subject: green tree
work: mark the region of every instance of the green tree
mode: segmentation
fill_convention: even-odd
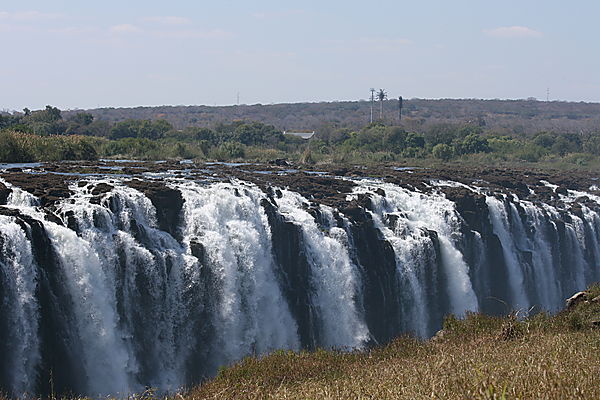
[[[81,125],[85,126],[90,125],[94,120],[94,116],[92,115],[93,114],[80,112],[81,113],[77,113],[68,119],[70,121],[79,125]]]
[[[142,121],[138,120],[129,119],[116,124],[110,129],[109,138],[113,139],[132,138],[137,137],[140,125],[141,125]]]
[[[450,160],[454,155],[454,151],[453,147],[447,144],[441,143],[435,145],[432,149],[432,155],[436,158],[446,161]]]
[[[409,132],[406,137],[405,143],[407,148],[424,148],[425,146],[425,137],[421,134],[413,132]]]
[[[252,122],[250,123],[244,123],[235,127],[231,135],[231,140],[247,145],[275,145],[279,142],[285,141],[282,132],[278,130],[272,125],[268,125],[258,122]]]
[[[172,129],[172,125],[164,120],[155,120],[157,121],[144,120],[139,124],[136,136],[140,138],[145,138],[153,140],[159,139],[163,137],[166,133]]]
[[[485,152],[489,152],[490,150],[489,144],[487,139],[477,134],[472,133],[465,137],[461,143],[460,148],[460,153],[464,154],[468,154]]]
[[[597,133],[592,135],[588,136],[584,142],[583,147],[584,151],[588,152],[588,153],[600,156],[600,133]]]
[[[385,131],[383,139],[383,150],[387,150],[396,153],[400,153],[405,149],[406,145],[406,141],[407,135],[405,131],[401,128],[397,127],[390,127]]]
[[[545,148],[550,149],[554,143],[556,139],[556,135],[552,134],[548,132],[539,132],[539,133],[535,135],[533,139],[533,143],[537,145]]]
[[[25,119],[28,122],[32,122],[51,123],[56,122],[62,120],[61,112],[58,108],[48,105],[47,105],[44,110],[40,110],[34,111],[29,113]]]
[[[227,161],[233,159],[243,158],[245,155],[245,149],[243,145],[239,143],[235,142],[225,142],[219,146],[213,154],[213,157],[220,161]]]

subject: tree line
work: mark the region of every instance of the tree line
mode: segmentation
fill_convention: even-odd
[[[413,159],[463,160],[476,157],[489,160],[534,162],[559,159],[565,159],[577,164],[595,162],[600,154],[600,131],[584,133],[545,131],[525,135],[516,130],[502,134],[490,132],[480,120],[463,123],[438,123],[419,128],[410,124],[388,125],[382,122],[375,122],[358,129],[337,126],[333,123],[323,122],[316,134],[310,141],[287,135],[272,125],[254,121],[236,120],[227,123],[217,122],[211,127],[190,126],[178,129],[165,119],[131,119],[115,122],[98,119],[88,112],[69,113],[65,118],[57,107],[47,106],[41,110],[24,109],[22,113],[0,114],[0,161],[7,162],[112,158],[158,159],[171,158],[191,158],[217,160],[248,159],[264,161],[270,158],[285,158],[301,160],[305,162],[325,161],[338,162],[385,162]]]

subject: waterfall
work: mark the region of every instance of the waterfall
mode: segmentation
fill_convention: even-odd
[[[7,377],[15,393],[33,393],[37,379],[36,374],[36,367],[40,360],[40,343],[37,335],[39,315],[39,308],[36,298],[36,286],[38,282],[38,276],[32,252],[31,244],[23,227],[14,222],[12,218],[0,215],[0,245],[3,256],[0,262],[0,308],[3,319],[0,323],[0,332],[2,336],[0,368],[7,376],[0,380],[2,383]]]
[[[229,184],[220,183],[207,187],[192,183],[179,186],[185,200],[183,234],[188,253],[192,254],[191,247],[200,244],[205,252],[202,268],[209,269],[214,281],[214,292],[210,296],[217,296],[213,319],[216,329],[215,351],[220,365],[234,361],[247,354],[262,354],[275,349],[299,349],[296,326],[280,290],[275,273],[275,263],[272,255],[270,229],[266,216],[259,203],[265,195],[254,186],[238,182]]]
[[[156,176],[144,183],[114,177],[74,177],[68,187],[68,195],[49,204],[4,180],[0,182],[11,191],[0,213],[0,389],[14,396],[48,393],[50,378],[56,391],[93,396],[125,396],[151,386],[169,393],[215,375],[219,368],[249,355],[263,355],[278,349],[297,351],[306,348],[363,349],[408,332],[427,339],[439,329],[446,314],[462,316],[471,311],[498,313],[514,310],[560,310],[566,297],[600,278],[600,196],[573,190],[547,201],[518,197],[513,193],[441,180],[417,189],[376,180],[354,180],[344,206],[325,205],[289,188],[265,187],[241,180],[201,181]],[[451,190],[464,190],[465,201],[456,200]]]
[[[492,196],[486,197],[494,232],[500,239],[509,277],[513,308],[526,312],[532,305],[536,308],[555,312],[562,307],[564,299],[597,279],[595,272],[599,259],[596,254],[599,241],[596,232],[598,214],[589,210],[581,217],[547,204],[539,206],[527,201],[521,201],[515,195],[499,198]],[[591,256],[586,257],[584,252],[591,246]]]
[[[426,297],[432,295],[426,291],[435,291],[434,283],[426,281],[428,257],[436,257],[432,250],[437,244],[439,248],[440,268],[436,274],[443,273],[447,281],[446,287],[440,288],[446,293],[450,303],[450,312],[461,315],[468,311],[477,311],[477,300],[468,275],[469,269],[456,245],[458,239],[458,218],[452,203],[439,194],[428,195],[412,191],[390,184],[368,182],[359,184],[354,193],[369,193],[373,206],[372,214],[378,228],[393,246],[400,278],[407,281],[410,293],[404,301],[412,304],[411,310],[405,313],[404,318],[408,320],[409,329],[422,336],[430,335],[432,330],[430,326],[431,312],[428,308]],[[435,236],[430,235],[432,231],[436,232]],[[403,289],[401,284],[399,290]]]
[[[298,194],[284,189],[281,198],[277,200],[280,212],[289,220],[301,227],[306,246],[306,250],[311,268],[311,281],[314,292],[314,305],[319,317],[323,340],[319,345],[330,348],[361,348],[368,338],[367,329],[358,311],[356,304],[359,294],[358,275],[356,266],[352,263],[348,247],[348,239],[344,230],[336,226],[333,220],[332,210],[327,207],[320,207],[324,224],[319,226],[312,215],[304,208],[309,204],[307,200]]]
[[[519,249],[517,248],[516,241],[511,231],[511,227],[516,227],[520,225],[519,217],[515,212],[513,203],[506,203],[492,196],[488,196],[486,200],[490,213],[494,232],[500,239],[504,256],[508,271],[510,286],[512,294],[512,303],[515,308],[520,309],[527,309],[529,306],[529,300],[525,288],[525,280],[519,255]],[[521,238],[517,235],[517,241]]]

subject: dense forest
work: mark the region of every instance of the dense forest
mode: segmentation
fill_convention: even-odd
[[[403,117],[400,121],[396,104],[392,100],[375,105],[375,115],[379,118],[379,105],[383,110],[381,117],[369,124],[371,102],[284,104],[269,106],[201,107],[165,107],[76,111],[62,111],[52,105],[40,110],[0,114],[0,161],[7,162],[109,158],[157,159],[174,158],[189,158],[221,161],[239,159],[262,161],[284,158],[309,164],[321,162],[389,162],[425,159],[472,161],[482,163],[513,162],[538,162],[561,163],[579,166],[597,166],[600,153],[600,104],[527,101],[435,100],[410,100],[404,102]],[[284,129],[316,129],[316,135],[309,140],[283,134]]]

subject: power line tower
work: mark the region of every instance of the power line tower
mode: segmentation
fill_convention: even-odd
[[[549,100],[550,90],[548,86],[547,90],[547,94],[546,101],[549,102]]]
[[[373,123],[373,111],[375,96],[375,89],[373,88],[370,89],[371,94],[370,101],[371,99],[370,117],[370,123]]]

